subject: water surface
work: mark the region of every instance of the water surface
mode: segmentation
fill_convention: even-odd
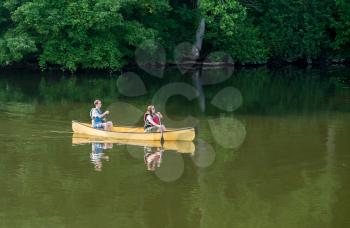
[[[92,140],[80,140],[71,133],[71,119],[89,121],[88,113],[94,98],[101,98],[112,113],[110,118],[115,122],[126,125],[141,124],[143,111],[148,103],[152,103],[159,89],[174,82],[195,85],[190,75],[182,75],[174,70],[167,70],[167,77],[159,80],[146,75],[141,75],[146,91],[144,95],[131,97],[121,93],[117,85],[117,78],[92,75],[78,77],[17,72],[3,72],[0,77],[0,140],[1,144],[0,175],[0,227],[349,227],[350,197],[350,153],[350,92],[346,68],[316,69],[304,70],[290,68],[281,70],[239,70],[223,82],[206,81],[201,89],[204,96],[188,100],[181,91],[168,99],[163,111],[167,116],[164,123],[174,127],[183,126],[196,126],[197,138],[193,145],[174,145],[163,148],[159,145],[140,145]],[[152,155],[154,166],[149,166],[145,160],[145,154]],[[217,75],[226,73],[218,70]],[[224,90],[229,87],[235,90]]]

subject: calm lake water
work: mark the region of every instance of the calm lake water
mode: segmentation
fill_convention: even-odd
[[[76,77],[42,73],[10,72],[0,73],[0,134],[1,149],[0,170],[0,227],[218,227],[350,227],[350,136],[350,109],[349,68],[333,67],[326,69],[303,69],[287,68],[278,70],[256,69],[234,71],[232,75],[230,69],[206,71],[202,73],[200,84],[193,73],[181,74],[173,69],[166,70],[164,78],[158,79],[138,70],[139,78],[131,74],[127,77],[119,78],[113,76],[89,75]],[[111,112],[110,119],[121,125],[141,125],[143,112],[147,104],[154,103],[165,115],[164,124],[171,127],[196,126],[198,139],[193,143],[176,143],[164,145],[135,142],[126,143],[82,138],[72,134],[71,120],[89,121],[89,111],[94,98],[102,99],[104,109],[108,108]]]

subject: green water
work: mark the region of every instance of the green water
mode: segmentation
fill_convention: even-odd
[[[144,95],[131,97],[123,95],[118,87],[117,77],[90,75],[76,77],[25,72],[3,72],[0,76],[0,134],[1,149],[0,170],[0,227],[270,227],[350,227],[350,153],[350,107],[349,68],[338,68],[302,70],[291,68],[273,71],[265,69],[235,71],[228,79],[220,83],[204,83],[202,96],[188,100],[181,89],[175,89],[178,93],[168,99],[165,107],[160,108],[166,116],[163,123],[170,127],[193,126],[197,127],[197,139],[194,143],[195,150],[184,153],[165,149],[158,165],[151,172],[144,161],[145,150],[160,151],[159,147],[154,148],[132,145],[89,142],[75,145],[71,130],[71,119],[89,121],[88,113],[94,98],[103,99],[103,108],[108,108],[112,113],[110,117],[114,122],[127,125],[141,124],[143,111],[148,103],[157,102],[156,96],[160,89],[173,83],[185,83],[190,86],[194,85],[190,74],[182,75],[169,68],[164,79],[156,79],[139,72],[145,85],[137,87]],[[234,88],[233,93],[228,92],[227,87]],[[219,70],[214,74],[218,75],[226,73]]]

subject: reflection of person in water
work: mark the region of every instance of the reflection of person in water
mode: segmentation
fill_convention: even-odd
[[[109,149],[113,147],[113,144],[107,143],[92,143],[92,151],[90,155],[91,161],[95,166],[95,170],[98,171],[102,171],[102,159],[108,161],[109,161],[109,156],[105,155],[104,151],[105,149]]]
[[[164,151],[162,148],[158,147],[159,148],[154,147],[154,148],[144,146],[144,153],[145,153],[144,157],[144,161],[149,171],[155,171],[156,168],[160,167],[160,165],[162,161],[162,155]]]

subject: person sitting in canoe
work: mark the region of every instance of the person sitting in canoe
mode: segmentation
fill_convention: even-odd
[[[166,130],[165,126],[160,124],[160,119],[162,118],[162,114],[159,112],[155,112],[155,107],[152,105],[151,105],[147,107],[147,110],[145,114],[144,115],[144,123],[145,121],[144,127],[144,131],[147,132],[163,132]]]
[[[113,123],[110,121],[106,121],[105,117],[109,114],[109,111],[105,111],[103,114],[101,110],[102,102],[99,100],[95,100],[94,102],[95,108],[92,108],[90,112],[90,116],[92,120],[92,127],[98,129],[111,130],[113,126]]]

